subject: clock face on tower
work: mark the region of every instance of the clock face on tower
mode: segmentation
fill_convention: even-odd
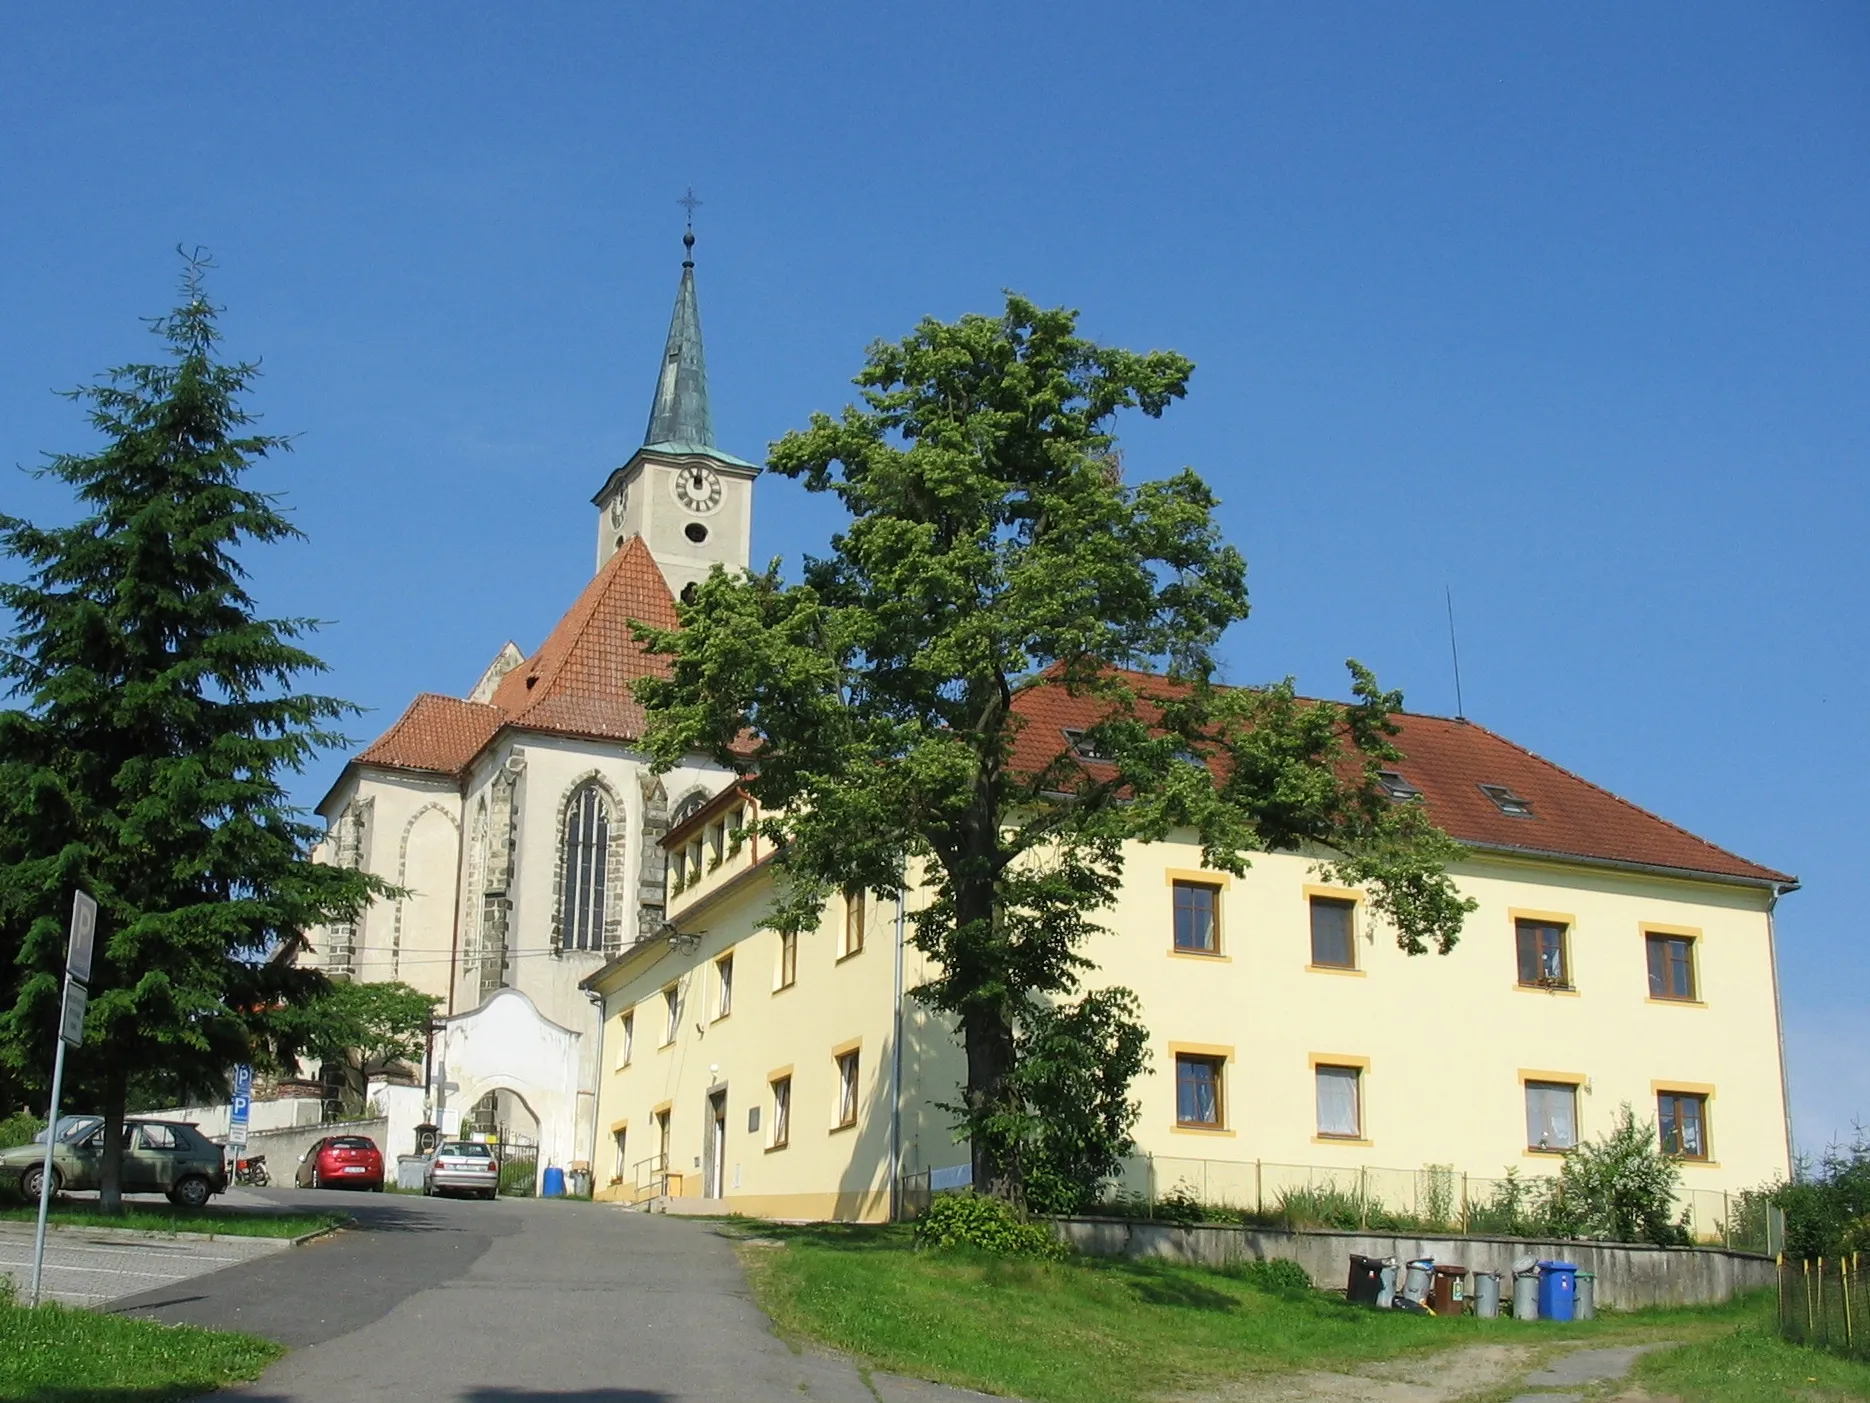
[[[717,473],[705,466],[695,465],[681,468],[673,475],[672,490],[676,501],[687,510],[699,514],[708,514],[717,509],[723,498],[722,483]]]

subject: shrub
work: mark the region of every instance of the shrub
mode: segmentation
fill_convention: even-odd
[[[44,1127],[45,1121],[27,1111],[22,1111],[0,1118],[0,1150],[30,1143],[35,1135]]]
[[[1227,1274],[1244,1281],[1258,1289],[1272,1293],[1283,1294],[1312,1291],[1314,1285],[1303,1267],[1294,1260],[1282,1258],[1270,1258],[1240,1263],[1230,1267]]]
[[[1689,1235],[1670,1218],[1680,1181],[1680,1167],[1662,1152],[1653,1122],[1638,1122],[1625,1102],[1612,1129],[1597,1141],[1582,1143],[1567,1156],[1548,1214],[1552,1229],[1616,1242],[1648,1242],[1664,1246],[1685,1244]]]
[[[994,1255],[1059,1259],[1068,1251],[1043,1225],[1024,1220],[1011,1205],[998,1198],[969,1192],[937,1195],[915,1226],[917,1246],[937,1250],[971,1249]]]
[[[1836,1257],[1852,1251],[1870,1250],[1870,1135],[1860,1127],[1850,1145],[1830,1145],[1815,1165],[1801,1158],[1794,1181],[1772,1187],[1772,1199],[1786,1215],[1786,1252],[1799,1258]]]

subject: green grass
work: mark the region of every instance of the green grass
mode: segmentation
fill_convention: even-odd
[[[1776,1337],[1769,1296],[1741,1327],[1689,1346],[1640,1359],[1633,1378],[1650,1391],[1704,1403],[1840,1403],[1844,1400],[1870,1400],[1870,1365],[1789,1344]]]
[[[1542,1327],[1508,1321],[1444,1320],[1352,1307],[1325,1292],[1271,1293],[1227,1274],[1162,1262],[1080,1259],[1048,1263],[913,1252],[904,1229],[760,1227],[754,1231],[786,1242],[784,1248],[749,1246],[742,1251],[760,1301],[782,1332],[850,1352],[881,1368],[1045,1403],[1125,1403],[1239,1374],[1336,1367],[1483,1341],[1544,1341],[1593,1332],[1594,1326]]]
[[[102,1403],[132,1399],[139,1403],[186,1398],[257,1377],[285,1349],[262,1339],[184,1326],[174,1326],[50,1305],[31,1310],[0,1298],[0,1403]]]
[[[50,1206],[49,1219],[53,1224],[76,1227],[96,1227],[165,1232],[208,1233],[260,1237],[296,1237],[347,1221],[349,1215],[335,1212],[281,1213],[210,1206],[195,1211],[158,1204],[130,1203],[122,1213],[104,1213],[88,1200],[56,1199]],[[36,1221],[37,1206],[0,1203],[0,1221]]]
[[[1353,1370],[1362,1364],[1477,1344],[1544,1346],[1569,1342],[1609,1345],[1672,1339],[1686,1347],[1644,1358],[1641,1376],[1651,1391],[1701,1403],[1744,1403],[1789,1397],[1814,1403],[1870,1398],[1870,1368],[1784,1346],[1773,1336],[1770,1294],[1721,1307],[1646,1311],[1569,1324],[1431,1318],[1352,1307],[1330,1293],[1267,1291],[1236,1275],[1163,1262],[1075,1259],[1054,1263],[914,1252],[906,1229],[828,1226],[793,1228],[743,1221],[722,1230],[784,1245],[741,1247],[759,1301],[783,1334],[849,1353],[878,1368],[1044,1403],[1133,1403],[1248,1375],[1307,1370]]]

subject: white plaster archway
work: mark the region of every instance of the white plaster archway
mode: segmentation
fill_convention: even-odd
[[[507,1092],[523,1100],[538,1122],[540,1172],[549,1165],[571,1167],[577,1150],[578,1074],[582,1035],[548,1020],[524,992],[508,986],[497,991],[480,1008],[442,1021],[435,1061],[453,1087],[445,1093],[448,1107],[465,1112],[490,1092]]]

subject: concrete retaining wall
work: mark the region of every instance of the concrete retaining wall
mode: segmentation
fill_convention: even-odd
[[[1285,1258],[1297,1261],[1319,1287],[1340,1287],[1346,1282],[1351,1254],[1406,1261],[1422,1257],[1503,1274],[1503,1290],[1510,1291],[1509,1273],[1514,1260],[1526,1256],[1571,1262],[1597,1275],[1596,1301],[1604,1307],[1628,1310],[1647,1306],[1718,1303],[1744,1292],[1774,1284],[1774,1265],[1770,1258],[1716,1248],[1661,1248],[1652,1246],[1486,1237],[1401,1237],[1358,1232],[1300,1231],[1215,1225],[1184,1228],[1168,1224],[1115,1219],[1083,1218],[1058,1220],[1054,1227],[1060,1238],[1088,1256],[1160,1258],[1218,1268],[1244,1261]]]

